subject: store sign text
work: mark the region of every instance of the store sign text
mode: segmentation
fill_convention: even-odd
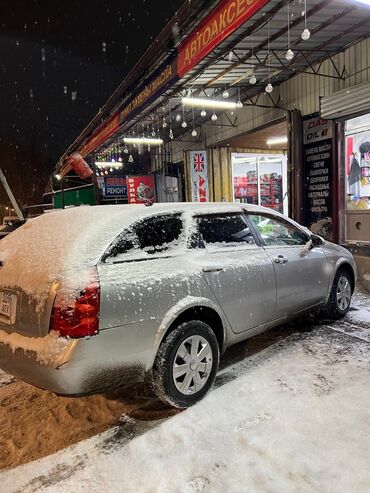
[[[225,0],[199,25],[179,47],[178,60],[178,73],[181,78],[184,75],[247,20],[251,17],[266,4],[269,0]]]
[[[208,174],[207,151],[190,151],[190,173],[192,196],[192,202],[208,202]]]

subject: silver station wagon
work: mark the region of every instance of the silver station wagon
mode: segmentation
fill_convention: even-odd
[[[319,307],[330,318],[342,318],[349,308],[356,278],[355,263],[348,251],[315,235],[295,222],[269,209],[245,204],[209,203],[172,203],[168,204],[80,207],[48,213],[28,222],[0,242],[0,368],[35,386],[64,395],[79,395],[96,392],[149,376],[159,397],[174,406],[185,409],[206,395],[215,378],[221,353],[229,346]]]

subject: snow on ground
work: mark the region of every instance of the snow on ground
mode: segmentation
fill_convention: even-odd
[[[335,331],[323,325],[303,334],[295,331],[287,338],[281,337],[264,346],[264,336],[257,345],[247,341],[234,350],[221,371],[215,389],[199,404],[162,422],[125,416],[119,427],[38,461],[0,473],[1,491],[8,492],[111,492],[228,492],[303,492],[368,493],[370,481],[370,345],[365,340]]]

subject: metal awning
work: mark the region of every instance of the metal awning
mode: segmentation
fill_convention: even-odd
[[[227,87],[231,98],[241,97],[244,104],[258,105],[258,95],[265,92],[266,83],[270,82],[275,87],[299,73],[305,73],[343,80],[349,75],[335,64],[335,55],[343,51],[351,45],[369,36],[370,16],[370,7],[356,1],[332,0],[308,0],[306,14],[303,0],[292,0],[284,1],[270,0],[245,22],[178,80],[172,83],[157,97],[141,108],[131,117],[114,128],[114,132],[103,141],[95,151],[99,151],[117,142],[119,138],[128,132],[140,133],[147,128],[155,128],[162,133],[161,122],[171,113],[182,111],[180,99],[190,91],[192,96],[222,97],[222,91]],[[116,90],[114,104],[106,106],[105,110],[96,123],[84,131],[68,152],[81,148],[82,142],[88,142],[103,119],[103,123],[131,101],[133,86],[139,86],[146,76],[142,76],[133,84],[121,84],[121,89],[126,88],[124,94]],[[182,42],[186,39],[190,32],[198,27],[201,20],[212,14],[212,8],[224,2],[205,2],[197,2],[198,14],[188,20],[185,31],[182,35]],[[145,73],[147,78],[157,70],[168,56],[176,57],[178,42],[172,48],[162,50],[161,54]],[[189,130],[173,119],[173,132],[177,138]],[[290,48],[294,53],[294,58],[288,61],[285,57],[288,45],[288,18],[289,22]],[[323,74],[320,70],[322,62],[328,58],[331,62],[331,71]],[[272,107],[283,107],[282,102],[276,99],[273,92],[269,95]],[[311,35],[309,39],[303,40],[301,35],[305,25],[305,19]],[[197,111],[194,116],[195,126],[204,123]],[[254,73],[257,83],[250,85],[250,78]],[[193,115],[191,113],[186,117],[192,122]],[[168,141],[168,134],[162,137]]]

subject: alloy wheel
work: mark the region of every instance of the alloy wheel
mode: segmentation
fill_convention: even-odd
[[[178,391],[185,395],[190,395],[199,392],[205,385],[211,373],[213,364],[213,356],[211,347],[208,341],[200,335],[193,335],[182,342],[176,352],[173,362],[172,374],[174,383]]]
[[[351,299],[351,288],[350,283],[346,276],[342,275],[339,279],[338,282],[336,295],[338,306],[340,310],[344,311],[349,307]]]

